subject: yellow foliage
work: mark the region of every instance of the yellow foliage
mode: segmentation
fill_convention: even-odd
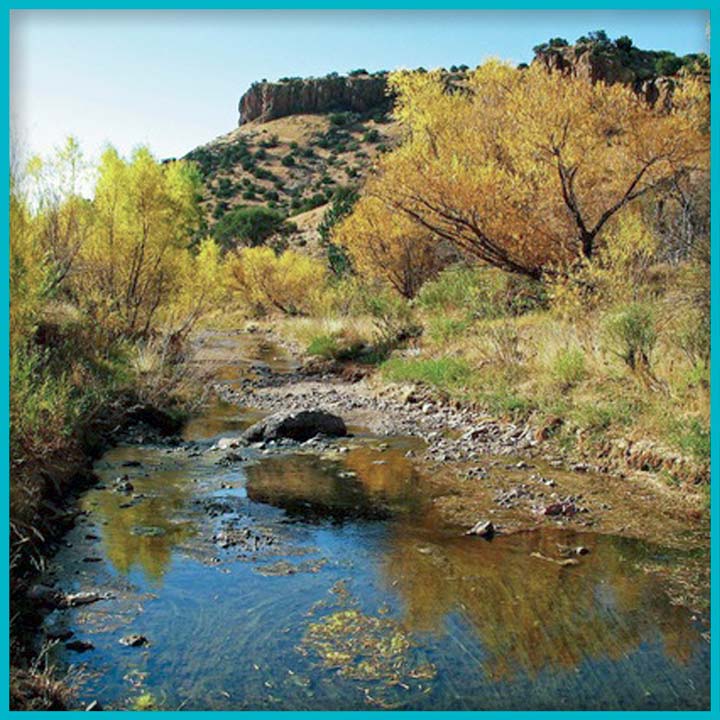
[[[405,215],[399,214],[377,197],[365,196],[357,204],[353,212],[343,220],[334,233],[334,240],[347,248],[356,269],[361,275],[387,280],[399,293],[408,298],[414,297],[424,282],[437,274],[442,265],[441,254],[431,233]]]
[[[279,256],[270,248],[266,247],[242,248],[228,262],[228,271],[230,287],[241,295],[242,301],[257,311],[266,312],[275,309],[287,314],[306,314],[312,311],[321,298],[326,286],[327,272],[323,264],[307,256],[291,251],[286,251]]]
[[[73,284],[87,312],[111,333],[133,337],[148,335],[161,307],[171,304],[179,295],[186,272],[189,241],[199,218],[196,200],[197,176],[191,166],[181,162],[160,165],[145,148],[139,148],[129,162],[122,159],[113,148],[102,155],[93,205],[94,221],[90,236],[80,245],[77,272],[73,274]]]
[[[658,240],[649,227],[642,213],[636,208],[631,208],[611,222],[596,255],[592,260],[584,259],[567,274],[558,275],[550,285],[550,294],[554,309],[564,317],[578,317],[592,308],[607,304],[640,300],[643,294],[649,292],[648,273],[657,256]]]
[[[550,266],[564,268],[594,257],[609,221],[637,199],[657,190],[683,170],[707,167],[709,157],[708,88],[702,81],[687,77],[675,94],[672,111],[651,107],[624,85],[589,84],[585,79],[549,72],[537,65],[521,71],[498,61],[488,61],[470,75],[465,91],[447,91],[441,73],[395,73],[390,82],[398,97],[396,112],[406,131],[403,145],[382,159],[378,175],[370,181],[366,192],[468,254],[502,269],[538,277]]]

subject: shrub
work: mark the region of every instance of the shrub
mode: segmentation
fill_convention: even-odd
[[[505,320],[488,324],[483,332],[483,338],[488,348],[487,353],[493,361],[508,367],[518,366],[522,361],[523,357],[520,346],[520,336],[519,331],[515,323],[509,320]]]
[[[604,323],[605,336],[608,349],[622,360],[633,371],[650,368],[651,357],[657,341],[655,314],[653,308],[649,305],[641,303],[632,303],[607,316]]]
[[[260,207],[237,207],[226,213],[213,229],[213,235],[220,245],[227,248],[239,243],[244,245],[255,246],[262,244],[272,235],[279,230],[284,220],[284,216],[278,211]]]
[[[307,256],[287,250],[278,256],[270,247],[251,247],[242,249],[233,256],[229,262],[229,284],[240,296],[241,300],[259,313],[270,311],[274,309],[290,315],[307,314],[319,303],[326,284],[326,270],[323,264]]]
[[[567,390],[580,382],[585,378],[587,373],[584,353],[580,348],[576,347],[562,349],[556,354],[552,362],[551,371],[553,378],[563,390]]]
[[[671,440],[684,452],[701,461],[707,461],[710,457],[710,431],[708,427],[699,421],[696,417],[687,422],[676,421],[672,424],[670,434]]]

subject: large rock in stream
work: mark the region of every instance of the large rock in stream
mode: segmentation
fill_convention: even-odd
[[[347,436],[347,429],[343,419],[324,410],[304,410],[292,412],[281,412],[273,414],[250,427],[242,434],[242,439],[247,442],[253,442],[275,440],[286,438],[301,442],[308,440],[316,435],[335,436]]]

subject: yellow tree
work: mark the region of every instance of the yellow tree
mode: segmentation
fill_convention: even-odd
[[[33,210],[33,231],[38,247],[43,252],[50,274],[48,291],[60,286],[72,271],[79,251],[89,234],[92,222],[92,211],[89,201],[81,195],[83,183],[88,180],[87,167],[78,141],[71,135],[62,147],[58,149],[51,158],[44,160],[37,156],[30,159],[25,170],[25,183],[29,186],[28,201]]]
[[[262,312],[275,309],[290,315],[309,313],[317,304],[326,287],[327,271],[324,265],[310,257],[288,250],[278,256],[271,247],[242,248],[227,260],[228,282],[231,288],[240,294],[242,301],[257,311]]]
[[[348,250],[356,269],[365,275],[386,280],[404,297],[413,298],[425,281],[435,276],[442,266],[443,253],[432,233],[405,214],[400,214],[377,196],[365,196],[357,204],[353,212],[340,223],[334,232],[334,240]]]
[[[112,333],[133,337],[145,337],[151,331],[161,305],[171,303],[180,291],[186,254],[199,220],[197,201],[197,174],[192,165],[181,162],[162,164],[156,161],[146,148],[139,148],[128,162],[123,159],[111,147],[102,156],[93,205],[95,221],[91,237],[81,246],[79,271],[74,278],[86,309]]]
[[[470,75],[465,88],[448,89],[440,73],[397,73],[390,80],[398,96],[395,113],[406,129],[404,143],[381,161],[378,175],[370,181],[366,191],[407,216],[423,228],[477,258],[505,270],[538,277],[551,266],[560,267],[593,257],[607,222],[639,197],[661,189],[677,175],[708,165],[708,88],[700,81],[687,77],[675,91],[670,112],[650,107],[624,85],[609,86],[548,72],[538,65],[521,71],[498,61],[489,61]]]

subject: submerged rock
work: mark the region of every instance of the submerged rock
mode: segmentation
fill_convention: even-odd
[[[274,414],[264,419],[247,429],[242,436],[243,440],[247,442],[254,442],[276,440],[287,438],[300,442],[304,442],[318,435],[335,436],[347,436],[347,428],[342,418],[326,411],[320,410],[304,410],[295,412],[282,412]]]
[[[70,650],[80,653],[88,651],[94,649],[94,645],[90,641],[76,640],[65,644],[65,647]]]

